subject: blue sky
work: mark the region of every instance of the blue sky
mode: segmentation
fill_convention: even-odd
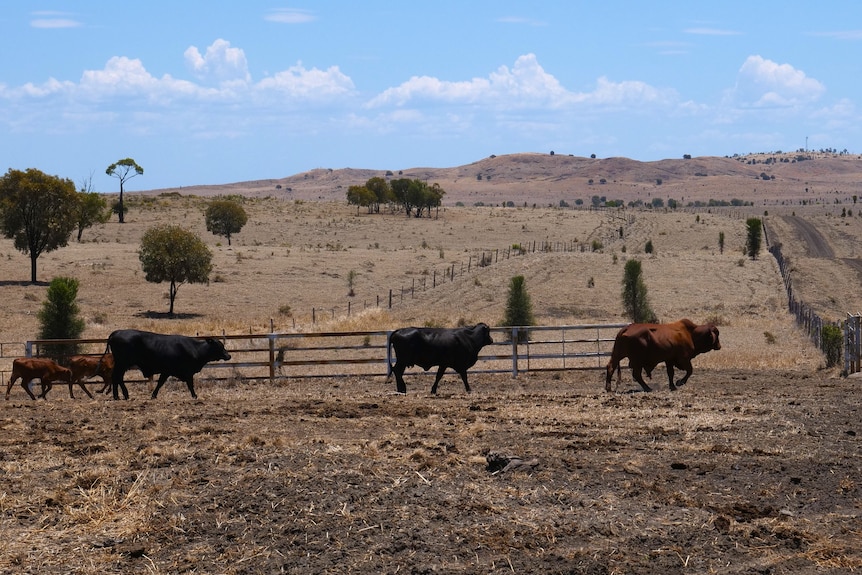
[[[262,1],[184,0],[135,2],[10,0],[0,4],[0,169],[36,168],[80,183],[91,175],[96,191],[114,192],[118,181],[103,174],[109,164],[132,156],[146,172],[128,183],[129,191],[283,177],[314,168],[397,169],[460,166],[496,154],[528,152],[627,157],[642,160],[783,150],[830,148],[862,153],[862,2],[740,2],[530,1],[326,1],[282,4]]]

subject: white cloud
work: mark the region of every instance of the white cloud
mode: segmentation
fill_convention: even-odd
[[[543,26],[547,26],[547,22],[532,19],[523,17],[517,17],[514,16],[510,17],[501,17],[496,21],[506,24],[526,25],[538,27]]]
[[[240,82],[248,82],[250,78],[246,57],[243,49],[231,47],[230,42],[222,39],[218,39],[207,48],[205,55],[201,55],[197,47],[191,45],[184,54],[186,63],[196,76],[203,81],[213,80],[219,83]]]
[[[788,64],[780,64],[756,55],[747,58],[740,69],[734,94],[734,100],[743,105],[757,107],[788,107],[816,101],[825,91],[825,87],[817,80],[809,77],[803,72]]]
[[[811,33],[812,36],[832,38],[847,41],[855,41],[862,40],[862,30],[845,30],[843,31],[819,32]]]
[[[467,81],[446,81],[427,76],[415,77],[396,87],[387,89],[368,102],[367,107],[403,106],[416,101],[427,101],[469,105],[478,104],[493,106],[499,109],[560,109],[580,105],[610,106],[672,103],[677,98],[673,90],[661,90],[639,81],[613,82],[603,77],[598,79],[596,89],[591,92],[580,93],[567,91],[554,76],[544,70],[533,53],[518,57],[512,69],[502,66],[485,78],[477,78]]]
[[[684,30],[685,33],[695,35],[720,36],[729,36],[740,35],[740,32],[730,30],[713,28],[703,27],[698,27],[694,28],[689,28]]]
[[[307,69],[299,62],[287,70],[280,72],[262,80],[254,85],[257,93],[275,92],[283,95],[310,100],[321,98],[329,100],[335,97],[348,96],[354,92],[354,85],[352,80],[340,71],[339,66],[332,66],[325,70],[320,70],[316,68]]]
[[[82,23],[72,18],[70,13],[51,11],[38,11],[32,13],[33,18],[30,22],[30,26],[34,28],[47,29],[52,29],[73,28],[82,26]]]
[[[287,8],[288,9],[276,9],[271,11],[265,16],[265,20],[276,23],[293,24],[301,24],[314,21],[316,18],[312,12],[307,10]]]

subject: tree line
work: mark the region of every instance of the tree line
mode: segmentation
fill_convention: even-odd
[[[10,169],[0,179],[0,232],[12,242],[16,249],[30,257],[30,283],[37,283],[37,261],[41,255],[66,246],[73,232],[77,229],[77,240],[81,241],[83,231],[98,223],[107,223],[112,212],[118,214],[120,224],[127,209],[122,203],[123,182],[144,172],[133,160],[127,158],[110,166],[106,173],[118,177],[121,183],[121,198],[118,205],[109,208],[105,198],[92,190],[92,178],[83,182],[79,192],[70,179],[48,175],[37,169],[18,170]],[[155,283],[167,282],[169,286],[169,315],[173,315],[177,291],[183,283],[207,283],[212,269],[212,252],[196,234],[176,225],[160,225],[146,231],[141,242],[139,257],[147,281]],[[230,245],[232,235],[240,232],[247,221],[247,214],[238,202],[227,199],[215,199],[209,203],[204,215],[208,232],[225,237]],[[63,278],[62,292],[67,293],[78,291],[72,278]]]
[[[355,185],[349,186],[347,193],[348,204],[366,208],[369,213],[379,213],[382,206],[389,206],[391,211],[398,211],[403,210],[407,217],[413,216],[420,219],[426,212],[430,218],[432,210],[440,206],[445,192],[438,183],[429,184],[421,180],[404,178],[395,179],[390,182],[382,177],[372,177],[363,185]]]

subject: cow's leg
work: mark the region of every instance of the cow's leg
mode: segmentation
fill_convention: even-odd
[[[40,385],[41,393],[36,397],[42,399],[47,399],[46,394],[51,390],[53,386],[53,382],[50,381],[44,382],[40,379]]]
[[[8,383],[5,395],[5,400],[8,400],[10,395],[11,390],[15,382],[18,378],[17,375],[15,378],[11,379]]]
[[[405,370],[405,365],[401,364],[400,362],[396,362],[395,366],[392,368],[392,372],[395,376],[397,393],[406,394],[406,385],[403,378],[403,374]]]
[[[103,382],[103,387],[96,393],[100,394],[104,393],[106,394],[110,392],[111,388],[111,383],[110,379],[106,378],[107,377],[102,376]]]
[[[193,376],[190,376],[186,382],[189,391],[193,399],[197,399],[197,396],[194,389],[193,380]]]
[[[446,369],[446,365],[441,365],[438,369],[433,386],[432,385],[431,393],[436,395],[437,391],[438,385],[443,376]]]
[[[91,400],[93,396],[86,387],[83,382],[83,380],[80,380],[76,382]],[[71,382],[69,385],[70,393],[70,397],[72,397],[72,389],[73,385]]]
[[[614,372],[619,366],[619,362],[616,362],[616,366],[612,358],[608,363],[606,367],[606,381],[605,390],[609,392],[611,391],[611,384],[613,377]]]
[[[164,374],[160,374],[159,380],[157,384],[152,393],[151,398],[156,399],[159,391],[170,375],[162,373]]]
[[[683,369],[687,372],[676,384],[677,387],[685,385],[689,378],[693,372],[693,367],[689,359],[684,359],[676,362],[676,367]]]
[[[122,369],[115,366],[114,370],[112,373],[112,384],[111,382],[113,399],[118,400],[119,399],[118,392],[121,388],[125,400],[129,399],[128,391],[123,379],[124,379],[125,369]]]
[[[36,400],[36,398],[30,389],[30,384],[32,380],[28,381],[22,377],[21,386],[29,396],[32,400]],[[43,385],[43,396],[45,392]]]
[[[641,386],[643,390],[647,392],[651,392],[652,390],[645,382],[642,375],[643,367],[638,363],[632,363],[632,373],[634,378]]]
[[[467,379],[467,374],[466,370],[462,370],[464,371],[459,372],[460,375],[465,387],[465,391],[468,393],[472,392],[471,391],[471,387],[470,389]]]
[[[672,391],[676,390],[676,386],[674,382],[674,365],[672,361],[668,360],[666,363],[666,368],[668,376],[669,384],[669,389]]]

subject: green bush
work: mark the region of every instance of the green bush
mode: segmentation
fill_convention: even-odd
[[[821,348],[826,358],[826,367],[833,367],[838,365],[841,360],[841,354],[843,342],[843,336],[841,328],[835,325],[824,325],[821,329]]]

